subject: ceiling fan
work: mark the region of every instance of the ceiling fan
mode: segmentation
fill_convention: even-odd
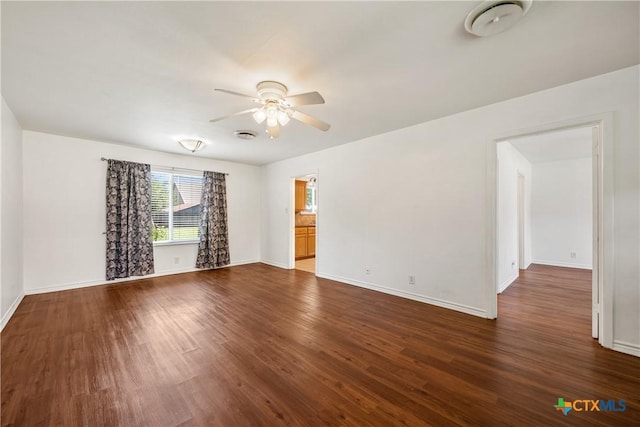
[[[280,136],[280,127],[286,125],[292,118],[326,132],[330,128],[329,124],[297,110],[293,107],[306,105],[325,104],[324,98],[317,92],[311,92],[289,96],[287,96],[288,89],[284,84],[273,81],[262,81],[256,85],[257,97],[223,89],[214,89],[217,91],[250,99],[259,106],[210,120],[210,122],[215,122],[232,117],[252,113],[254,120],[258,123],[266,122],[267,132],[271,140]]]

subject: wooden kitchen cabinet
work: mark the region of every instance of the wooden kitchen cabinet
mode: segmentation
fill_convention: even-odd
[[[306,206],[306,188],[307,182],[303,181],[295,180],[295,211],[298,212],[305,210]]]
[[[308,227],[295,227],[295,259],[300,259],[307,258],[315,256],[315,240],[316,242],[315,226]]]
[[[315,227],[307,227],[307,256],[312,257],[310,256],[315,256],[316,242],[316,240]]]
[[[295,258],[297,259],[301,259],[306,257],[307,255],[307,236],[305,235],[296,235],[295,238]]]

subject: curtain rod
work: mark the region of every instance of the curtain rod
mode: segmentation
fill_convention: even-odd
[[[151,165],[152,167],[156,167],[173,170],[182,170],[196,172],[203,172],[203,170],[192,169],[186,168],[181,168],[171,167],[159,165]],[[113,160],[120,161],[122,160],[113,159],[109,159],[101,156],[100,160],[102,161]],[[229,173],[224,173],[225,176],[229,176]]]

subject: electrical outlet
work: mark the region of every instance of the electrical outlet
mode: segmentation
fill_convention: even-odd
[[[371,268],[369,267],[365,267],[365,273],[366,275],[370,275],[371,273]]]
[[[515,261],[512,261],[511,265],[512,269],[514,268],[516,264]]]
[[[415,285],[415,276],[411,275],[409,275],[408,278],[408,283],[411,285]]]
[[[179,264],[180,262],[180,258],[178,257],[174,257],[174,264]]]
[[[571,252],[570,253],[570,258],[575,259],[576,259],[577,255],[577,253],[573,251]]]

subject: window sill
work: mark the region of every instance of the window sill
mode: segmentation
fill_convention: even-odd
[[[180,245],[188,245],[199,244],[199,240],[195,239],[193,240],[183,240],[169,241],[165,241],[153,242],[153,247]]]
[[[316,213],[317,212],[309,211],[300,211],[299,214],[302,215],[315,215]]]

